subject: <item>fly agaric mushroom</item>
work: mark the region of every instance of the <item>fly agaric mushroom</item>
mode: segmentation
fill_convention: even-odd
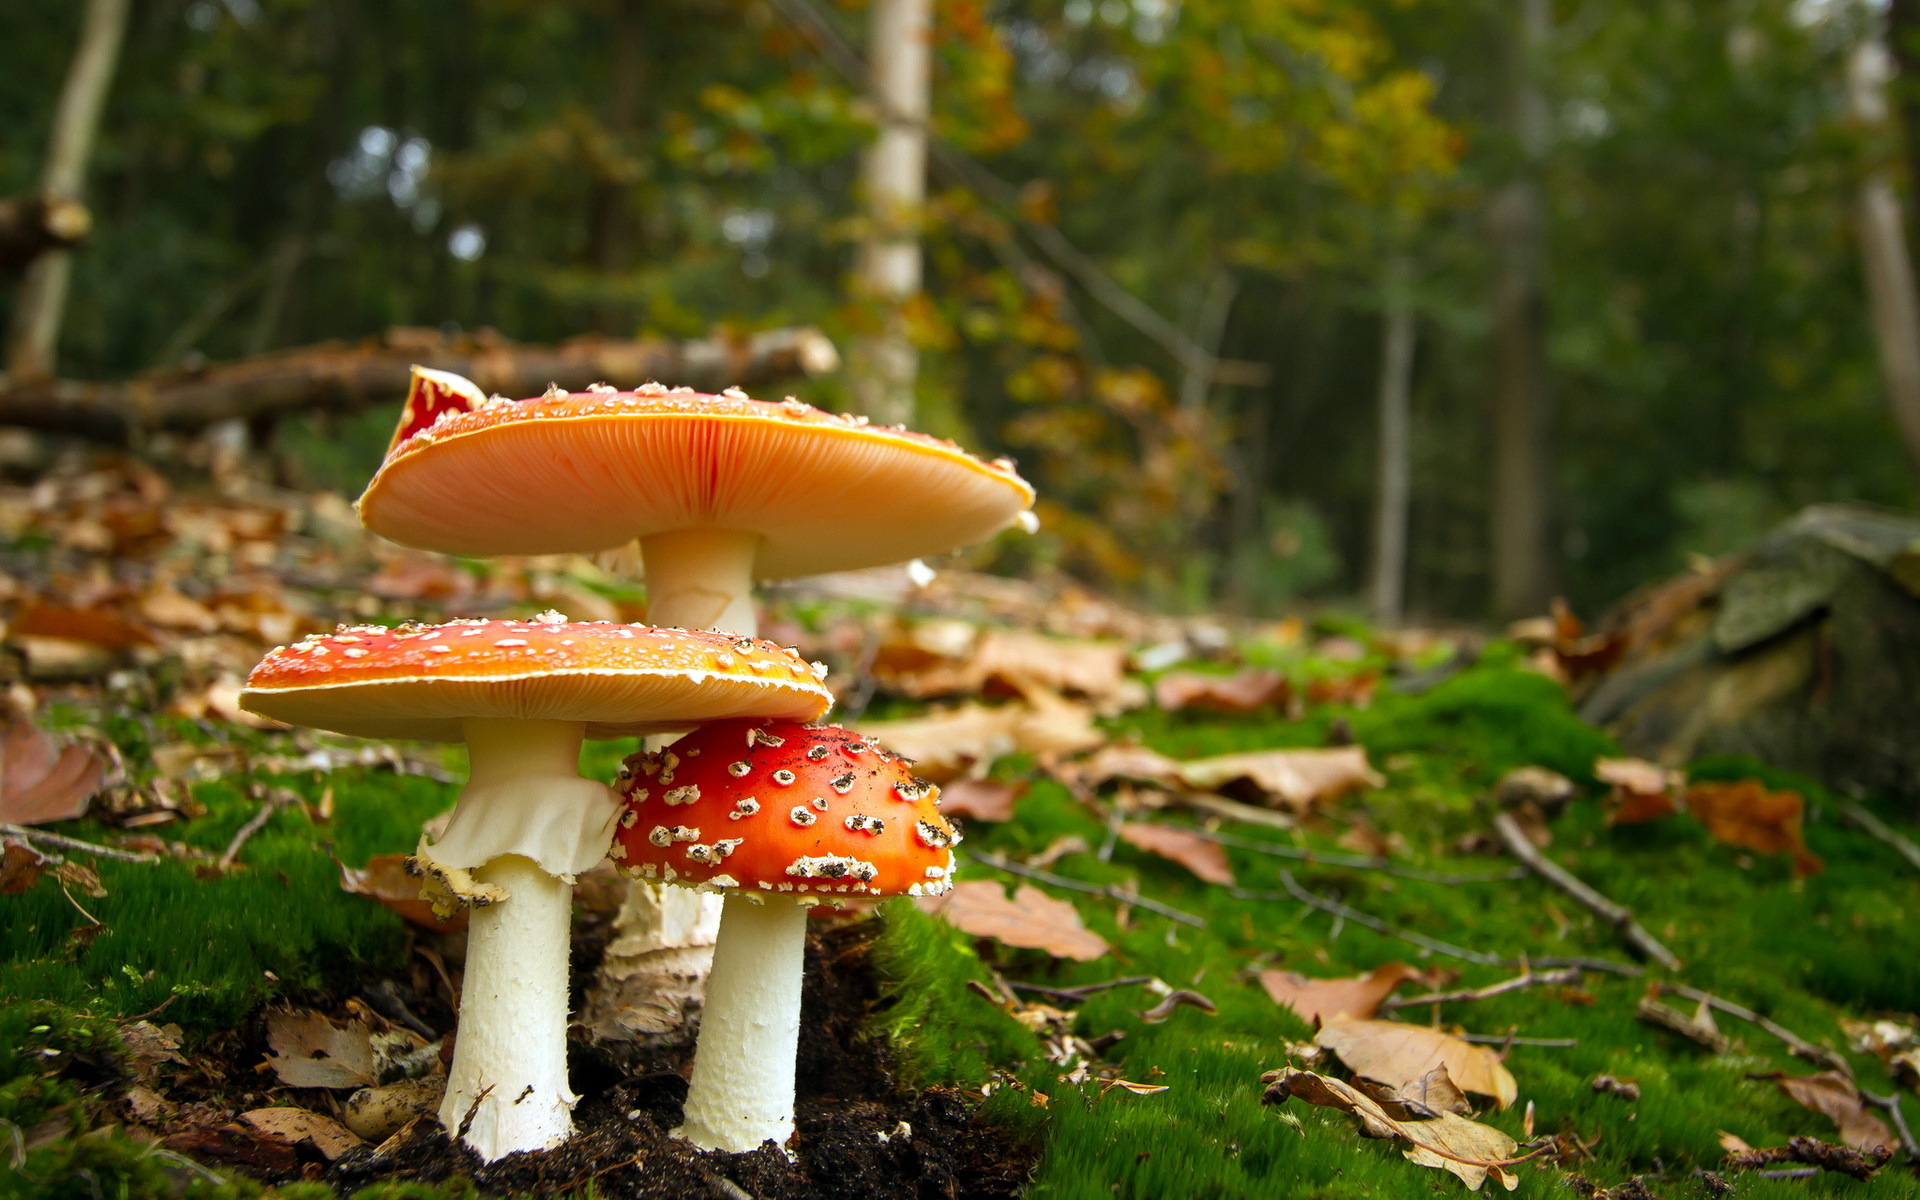
[[[795,653],[755,639],[600,622],[572,624],[551,611],[532,621],[458,620],[442,625],[358,626],[272,650],[253,671],[241,696],[242,708],[282,722],[368,737],[466,741],[472,767],[442,839],[421,843],[414,865],[473,906],[458,1033],[440,1120],[486,1159],[557,1145],[571,1132],[565,1045],[573,878],[607,856],[622,804],[611,788],[578,777],[582,738],[615,738],[743,716],[812,719],[826,712],[832,696]]]
[[[709,724],[664,750],[633,756],[617,785],[629,800],[616,839],[623,869],[641,878],[721,893],[725,900],[680,1136],[703,1148],[745,1153],[768,1139],[783,1147],[792,1130],[807,909],[849,897],[939,894],[949,889],[957,833],[934,807],[939,789],[910,775],[907,761],[846,729],[740,719]]]
[[[714,396],[651,384],[629,393],[598,387],[577,395],[554,388],[536,400],[471,402],[478,389],[456,395],[437,374],[431,381],[417,378],[392,449],[357,504],[362,520],[375,533],[416,548],[474,556],[606,551],[639,542],[646,571],[651,624],[754,634],[751,582],[898,563],[976,543],[1021,520],[1031,525],[1032,489],[1005,459],[984,463],[946,440],[823,412],[796,400],[757,402],[735,388]]]

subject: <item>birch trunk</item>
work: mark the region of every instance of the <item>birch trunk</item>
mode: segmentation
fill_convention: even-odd
[[[1374,558],[1371,587],[1375,621],[1385,628],[1401,624],[1404,608],[1411,469],[1410,397],[1416,333],[1413,308],[1407,290],[1405,264],[1397,261],[1390,266],[1383,326],[1383,341],[1378,396],[1379,433]]]
[[[129,0],[88,0],[79,44],[63,86],[50,135],[42,191],[50,202],[81,200],[87,167],[128,21]],[[16,294],[8,353],[8,371],[17,378],[50,377],[71,275],[71,251],[63,246],[42,252],[26,269]]]
[[[1897,426],[1911,458],[1920,466],[1920,306],[1892,164],[1880,160],[1870,165],[1860,185],[1857,201],[1860,252],[1883,380]],[[1850,115],[1869,132],[1889,133],[1890,113],[1885,90],[1893,71],[1893,59],[1877,35],[1858,45],[1848,63],[1848,95]]]
[[[918,352],[907,334],[904,304],[921,290],[922,258],[918,227],[924,202],[930,96],[931,0],[874,0],[870,25],[869,87],[881,124],[864,164],[870,231],[860,251],[857,274],[859,290],[881,307],[882,329],[859,340],[853,348],[851,382],[856,406],[878,424],[912,423]]]

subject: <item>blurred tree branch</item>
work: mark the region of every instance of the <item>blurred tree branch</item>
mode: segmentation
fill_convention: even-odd
[[[323,343],[190,371],[172,369],[148,372],[122,382],[0,378],[0,424],[84,437],[115,444],[135,444],[144,433],[165,430],[189,433],[226,419],[254,420],[297,411],[355,408],[404,396],[411,365],[419,364],[468,376],[484,389],[513,397],[537,394],[553,382],[575,391],[604,380],[627,388],[652,379],[710,389],[824,374],[838,368],[839,356],[832,342],[816,328],[800,327],[676,342],[585,337],[554,346],[514,344],[495,335],[448,340],[433,330],[395,329],[379,341],[360,344]]]
[[[45,250],[72,247],[84,239],[91,230],[92,218],[86,206],[78,201],[41,193],[0,200],[0,278],[10,278],[23,271]]]

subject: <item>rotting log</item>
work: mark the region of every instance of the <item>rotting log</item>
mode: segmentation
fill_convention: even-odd
[[[192,370],[166,369],[115,382],[0,379],[0,423],[125,446],[154,431],[193,432],[226,419],[254,420],[303,411],[346,410],[404,397],[413,364],[464,374],[485,391],[517,398],[540,394],[550,383],[575,391],[602,381],[626,388],[650,381],[713,390],[823,374],[838,368],[835,345],[816,328],[800,327],[682,341],[579,338],[556,346],[516,344],[492,335],[448,340],[433,330],[399,329],[366,344],[325,343]]]

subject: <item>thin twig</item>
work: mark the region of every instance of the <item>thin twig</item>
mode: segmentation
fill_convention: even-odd
[[[1544,855],[1529,839],[1511,815],[1503,812],[1494,817],[1494,827],[1505,847],[1543,879],[1616,928],[1622,937],[1636,950],[1669,970],[1678,970],[1682,964],[1677,956],[1636,921],[1631,911],[1609,899]]]
[[[59,834],[12,824],[0,823],[0,834],[65,850],[114,860],[138,863],[154,863],[160,861],[159,856],[148,853],[134,852],[89,842]]]
[[[1578,1039],[1564,1038],[1540,1038],[1506,1035],[1472,1034],[1462,1033],[1453,1035],[1461,1040],[1476,1044],[1510,1046],[1521,1046],[1547,1048],[1572,1048],[1578,1046]]]
[[[1057,988],[1034,984],[1009,981],[1007,986],[1015,990],[1029,992],[1052,998],[1076,1002],[1081,1001],[1096,993],[1121,987],[1134,986],[1150,982],[1151,976],[1130,976],[1068,988]]]
[[[1712,1008],[1755,1025],[1787,1044],[1792,1052],[1801,1057],[1842,1072],[1852,1078],[1851,1066],[1844,1057],[1826,1047],[1815,1044],[1755,1011],[1702,990],[1678,983],[1663,981],[1654,986],[1660,991],[1669,991],[1697,1002],[1704,1002]]]
[[[64,882],[61,882],[61,890],[73,907],[95,927],[104,926],[101,921],[87,910],[74,898]]]
[[[263,801],[260,810],[238,829],[227,847],[217,860],[216,869],[223,873],[231,870],[239,852],[248,840],[265,827],[272,817],[294,794],[284,789],[276,789]]]
[[[1901,1097],[1897,1090],[1884,1097],[1857,1087],[1858,1093],[1862,1100],[1885,1110],[1890,1114],[1907,1155],[1908,1164],[1920,1164],[1920,1143],[1917,1143],[1904,1117],[1901,1106]]]
[[[1421,1005],[1482,1000],[1533,986],[1575,984],[1580,982],[1582,975],[1580,969],[1571,967],[1537,973],[1530,970],[1519,976],[1478,988],[1464,989],[1405,997],[1392,997],[1383,1002],[1380,1007],[1389,1010]]]
[[[1606,972],[1631,977],[1644,975],[1644,969],[1636,964],[1615,961],[1607,959],[1576,956],[1542,956],[1529,959],[1533,966],[1547,968],[1572,967],[1587,971]],[[1525,960],[1514,960],[1514,965],[1525,965]]]
[[[1382,933],[1448,956],[1483,965],[1494,966],[1506,965],[1506,960],[1499,956],[1473,951],[1402,929],[1330,898],[1320,896],[1302,887],[1289,871],[1282,870],[1279,875],[1286,890],[1285,897]],[[1254,899],[1281,899],[1282,894],[1249,892],[1242,889],[1232,889],[1236,897]]]
[[[1097,885],[1067,878],[1042,869],[1030,867],[984,851],[968,851],[969,857],[983,865],[1019,876],[1092,895],[1098,895],[1125,904],[1129,904],[1196,928],[1207,928],[1205,920],[1197,916],[1110,885]]]
[[[1522,866],[1504,872],[1487,874],[1459,874],[1430,871],[1396,863],[1384,857],[1362,856],[1320,851],[1196,829],[1191,832],[1209,841],[1272,856],[1299,860],[1319,865],[1372,870],[1413,880],[1452,886],[1474,883],[1506,882],[1524,878],[1530,872]]]
[[[1176,802],[1228,820],[1271,828],[1284,832],[1292,832],[1298,829],[1298,821],[1292,816],[1209,793],[1187,792],[1172,793]]]
[[[111,1017],[107,1019],[118,1023],[129,1023],[144,1020],[157,1015],[171,1005],[179,998],[179,993],[171,994],[158,1006],[141,1014],[125,1017]]]
[[[1844,806],[1843,813],[1846,818],[1871,836],[1893,848],[1915,868],[1920,870],[1920,846],[1887,825],[1862,805],[1850,802]]]

